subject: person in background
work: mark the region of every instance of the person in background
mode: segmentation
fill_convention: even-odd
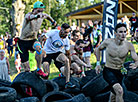
[[[4,50],[0,50],[0,79],[7,80],[7,81],[11,81],[9,74],[10,74],[10,66],[9,61],[7,57],[5,57],[5,51]]]
[[[88,65],[91,65],[90,61],[91,51],[92,46],[91,41],[89,37],[89,36],[90,35],[85,33],[83,36],[84,45],[83,50],[83,58],[84,62]],[[86,66],[85,70],[87,71],[88,70]]]
[[[132,42],[134,38],[134,34],[136,29],[138,25],[137,22],[138,22],[138,18],[137,18],[135,13],[133,13],[131,18],[129,19],[131,26],[131,31],[130,29],[131,33],[130,34],[132,35],[131,40]]]
[[[19,75],[20,71],[21,73],[21,61],[19,53],[16,54],[15,66]]]
[[[102,34],[100,30],[101,29],[97,29],[97,24],[94,24],[93,33],[92,31],[93,39],[93,44],[94,48],[98,47],[100,44],[102,40]]]
[[[13,39],[9,33],[8,38],[6,41],[6,43],[8,44],[7,51],[8,49],[9,58],[10,60],[13,53]]]
[[[0,49],[5,49],[5,44],[1,37],[0,38]]]

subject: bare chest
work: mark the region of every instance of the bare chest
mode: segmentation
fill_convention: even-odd
[[[116,44],[113,44],[109,45],[109,47],[105,50],[108,52],[106,52],[109,56],[114,57],[125,58],[128,53],[128,50],[125,44],[120,46],[114,45]]]

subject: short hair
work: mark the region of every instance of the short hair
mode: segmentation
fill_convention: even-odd
[[[81,39],[80,39],[76,41],[76,45],[80,45],[80,43],[84,43],[85,42]]]
[[[115,28],[115,32],[117,32],[117,29],[121,27],[125,27],[127,30],[126,24],[122,23],[118,23]]]
[[[65,24],[62,24],[61,28],[66,29],[70,28],[70,27],[67,23],[63,23]]]
[[[73,30],[72,34],[74,37],[76,33],[81,32],[78,30]]]

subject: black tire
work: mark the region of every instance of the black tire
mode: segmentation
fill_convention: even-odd
[[[134,80],[133,79],[132,87],[132,91],[135,92],[135,91],[138,92],[138,78]]]
[[[94,69],[90,69],[92,70],[85,71],[86,76],[92,76],[94,78],[96,75],[97,77],[96,71]]]
[[[9,81],[0,79],[0,86],[11,87],[11,82]]]
[[[138,102],[138,95],[136,93],[129,91],[128,91],[124,94],[124,98],[123,96],[124,100],[124,102]]]
[[[92,102],[87,98],[86,98],[84,94],[80,94],[78,95],[77,95],[73,97],[70,99],[59,100],[55,102]]]
[[[73,97],[69,94],[61,91],[53,92],[55,91],[51,92],[50,92],[43,96],[42,100],[40,101],[43,102],[57,102],[59,100],[64,100],[71,99]]]
[[[87,83],[94,78],[92,77],[94,76],[85,76],[87,77],[82,77],[80,81],[80,86],[81,88]]]
[[[91,96],[92,97],[103,91],[103,90],[109,86],[107,82],[104,80],[103,75],[102,73],[100,74],[99,75],[95,77],[82,87],[82,92],[87,96]]]
[[[86,98],[84,94],[80,94],[76,96],[75,95],[72,99],[72,102],[89,102],[88,98]]]
[[[34,74],[36,73],[27,72],[23,72],[19,74],[13,81],[11,86],[16,89],[17,93],[19,93],[21,96],[26,97],[27,95],[25,91],[25,90],[28,85],[31,89],[32,87],[32,92],[33,96],[39,97],[40,98],[44,96],[47,91],[46,90],[46,86],[43,80],[39,77]]]
[[[66,79],[65,77],[57,77],[52,80],[57,83],[59,87],[59,90],[62,91],[65,89],[65,85]],[[74,77],[70,77],[70,82],[75,85],[77,86],[75,87],[80,89],[80,85],[78,79]]]
[[[51,80],[43,80],[47,87],[47,93],[53,91],[59,91],[59,87],[57,83]]]
[[[18,102],[40,102],[40,100],[36,97],[28,97],[26,98],[19,99],[21,100]]]
[[[0,87],[0,102],[14,102],[16,98],[17,94],[15,89],[8,87]]]
[[[93,101],[91,102],[108,102],[110,94],[110,90],[109,92],[103,93],[97,95],[92,99]]]
[[[69,88],[65,89],[62,91],[70,94],[74,96],[75,95],[77,95],[81,93],[81,90],[79,88],[67,89]]]

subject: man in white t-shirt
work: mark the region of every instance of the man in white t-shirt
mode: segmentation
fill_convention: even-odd
[[[67,36],[70,31],[70,26],[68,24],[64,23],[63,25],[62,23],[61,30],[52,30],[45,34],[46,38],[47,39],[43,49],[45,50],[43,51],[46,51],[47,56],[43,58],[43,62],[42,60],[44,70],[49,74],[50,74],[50,70],[49,67],[53,58],[54,62],[54,63],[59,70],[59,72],[64,65],[65,67],[65,71],[66,83],[65,88],[73,88],[76,86],[74,85],[69,81],[70,79],[70,42],[68,38],[68,36]],[[64,55],[63,50],[65,50],[65,54]]]

